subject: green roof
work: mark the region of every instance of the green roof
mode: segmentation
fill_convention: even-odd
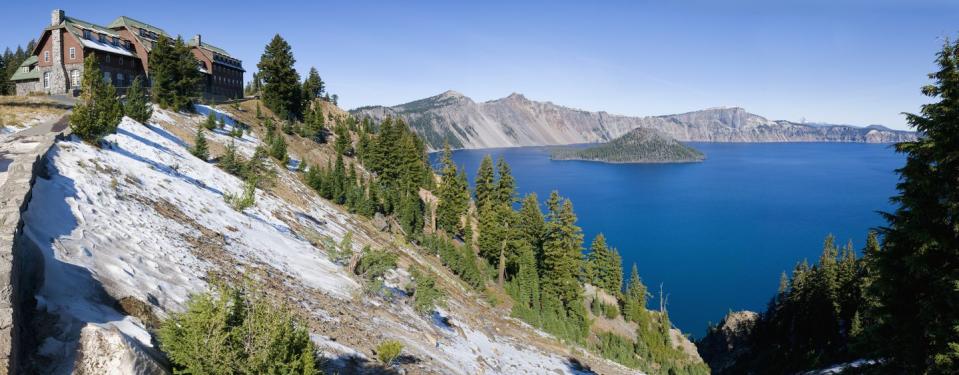
[[[199,47],[231,58],[233,57],[223,49],[209,44],[201,41]],[[194,47],[198,46],[196,39],[192,39],[187,42],[187,46]]]
[[[34,68],[29,70],[25,72],[23,70],[24,67],[30,67],[38,62],[38,56],[29,56],[16,70],[9,80],[16,81],[38,79],[40,78],[40,73],[39,69]]]
[[[128,27],[134,27],[147,30],[160,35],[169,36],[164,30],[141,21],[136,20],[125,16],[121,16],[116,19],[108,25],[109,28]]]
[[[87,29],[108,35],[109,36],[113,36],[120,37],[114,30],[109,29],[109,28],[71,17],[65,17],[65,21],[64,23],[67,27],[68,31],[76,35],[82,35],[82,31],[79,30]],[[60,27],[58,26],[51,26],[50,29]]]

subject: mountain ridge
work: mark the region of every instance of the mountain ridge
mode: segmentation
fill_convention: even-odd
[[[806,124],[783,120],[772,120],[739,107],[716,107],[676,114],[648,116],[631,116],[612,114],[605,111],[589,111],[560,105],[547,101],[536,101],[516,92],[502,98],[478,102],[456,91],[449,90],[440,94],[394,106],[364,106],[349,111],[359,118],[368,117],[379,122],[387,117],[401,118],[426,140],[428,146],[434,150],[442,148],[444,142],[449,142],[451,147],[463,149],[560,145],[607,142],[640,127],[656,129],[679,141],[686,142],[827,142],[890,143],[916,139],[916,132],[893,130],[877,124],[864,127],[830,124]]]

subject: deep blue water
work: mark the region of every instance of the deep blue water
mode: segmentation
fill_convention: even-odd
[[[748,309],[760,312],[778,287],[779,276],[804,258],[814,261],[820,254],[824,237],[831,232],[841,245],[850,239],[858,250],[863,246],[868,229],[885,224],[876,211],[891,211],[889,199],[894,193],[898,177],[894,172],[905,160],[888,145],[821,143],[750,144],[690,143],[708,156],[706,162],[687,164],[609,164],[579,161],[551,161],[547,147],[455,151],[453,160],[466,169],[472,182],[483,155],[504,156],[511,166],[521,195],[535,191],[543,201],[553,189],[572,200],[588,245],[597,233],[604,233],[609,243],[621,251],[627,273],[633,262],[650,291],[657,295],[661,283],[668,296],[668,307],[673,323],[684,331],[701,337],[708,322],[718,322],[728,310]],[[648,305],[659,306],[655,296]]]

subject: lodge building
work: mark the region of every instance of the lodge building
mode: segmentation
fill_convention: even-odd
[[[22,63],[10,79],[16,84],[16,95],[25,95],[39,93],[51,95],[58,94],[78,95],[83,74],[83,59],[91,54],[96,57],[104,79],[122,91],[138,76],[144,77],[149,85],[149,54],[161,36],[170,37],[164,30],[122,15],[107,26],[102,26],[66,16],[63,10],[55,9],[51,15],[51,23],[44,30],[31,56]],[[224,50],[203,41],[199,34],[187,42],[197,60],[202,79],[200,90],[205,98],[216,100],[242,98],[244,69],[241,60],[237,59]]]

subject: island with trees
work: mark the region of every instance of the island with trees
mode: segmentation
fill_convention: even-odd
[[[596,161],[610,163],[675,163],[700,162],[705,159],[705,155],[701,152],[678,141],[655,129],[645,128],[636,128],[617,138],[607,143],[586,148],[573,148],[569,147],[553,149],[550,157],[555,160],[577,160]]]

